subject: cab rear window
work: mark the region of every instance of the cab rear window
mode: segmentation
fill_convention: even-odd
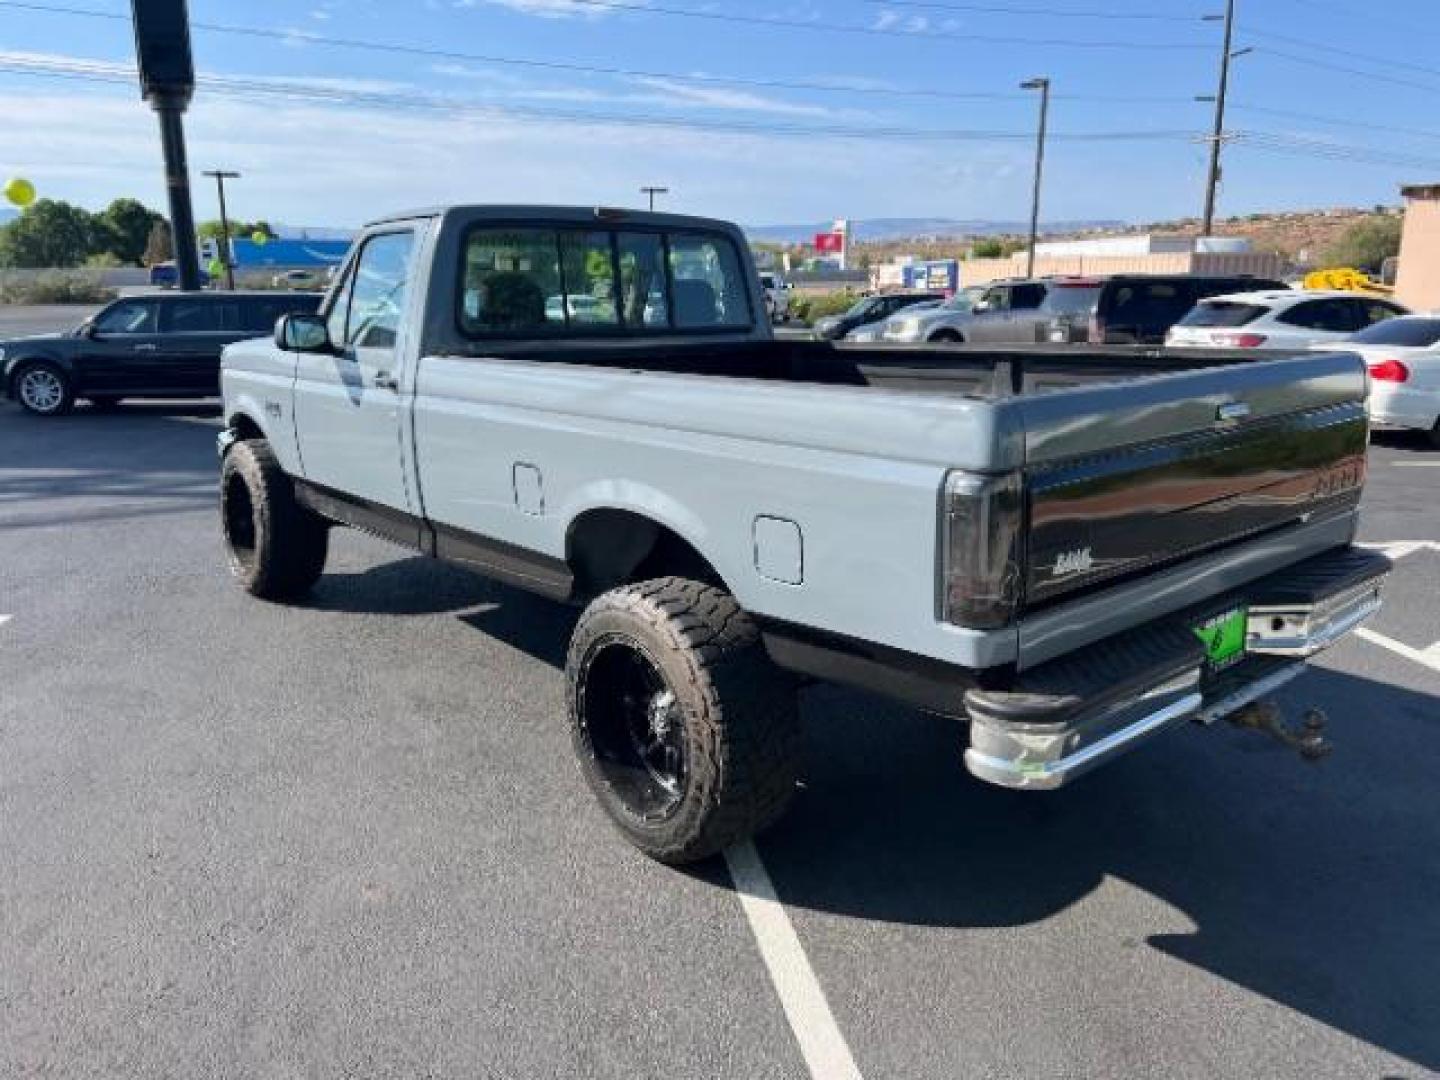
[[[1189,327],[1235,327],[1244,326],[1264,314],[1268,310],[1265,306],[1227,301],[1203,301],[1195,307],[1179,321],[1178,325]]]
[[[475,338],[526,336],[586,337],[671,330],[748,329],[752,322],[744,265],[730,238],[715,234],[618,229],[475,226],[464,235],[457,321],[462,333]]]

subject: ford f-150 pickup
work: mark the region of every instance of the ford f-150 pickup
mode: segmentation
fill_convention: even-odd
[[[350,525],[583,608],[567,657],[568,719],[581,772],[620,831],[650,856],[677,863],[707,856],[776,819],[797,784],[796,686],[815,677],[861,685],[966,723],[965,765],[979,778],[1012,788],[1053,789],[1170,725],[1268,710],[1269,695],[1379,606],[1386,559],[1352,545],[1366,464],[1365,372],[1357,356],[1340,352],[1261,362],[1217,352],[1168,357],[1144,350],[848,346],[771,337],[761,283],[737,228],[716,220],[605,209],[459,206],[381,219],[362,232],[318,315],[286,314],[270,339],[234,344],[224,351],[221,513],[231,570],[248,592],[273,601],[301,597],[322,575],[331,526]]]

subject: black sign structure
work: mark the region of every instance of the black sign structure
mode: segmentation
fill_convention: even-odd
[[[159,118],[171,220],[172,238],[180,289],[198,290],[200,277],[188,175],[182,116],[193,94],[195,75],[190,43],[188,12],[185,0],[132,0],[137,59],[142,94],[155,110]]]

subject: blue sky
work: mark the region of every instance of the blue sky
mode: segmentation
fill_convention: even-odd
[[[1026,215],[1036,102],[1017,82],[1044,73],[1055,83],[1044,217],[1144,220],[1199,212],[1210,107],[1188,99],[1213,92],[1220,28],[1199,18],[1222,5],[1201,0],[862,0],[713,3],[699,0],[452,0],[191,0],[192,21],[266,30],[272,37],[195,29],[196,67],[215,82],[199,91],[187,119],[198,216],[213,215],[213,195],[197,172],[220,164],[246,174],[232,188],[232,213],[295,223],[349,226],[398,207],[456,200],[636,204],[641,183],[668,184],[667,208],[734,218],[748,224],[891,216],[1021,219]],[[1238,0],[1236,46],[1255,49],[1235,61],[1228,128],[1244,136],[1227,148],[1221,212],[1396,202],[1399,183],[1440,180],[1440,24],[1433,0]],[[155,124],[124,72],[134,59],[128,22],[0,6],[0,175],[25,174],[44,194],[97,206],[122,193],[163,205]],[[333,37],[469,56],[333,47],[316,38]],[[65,0],[66,6],[125,16],[124,0]],[[614,75],[495,61],[501,59],[626,70]]]

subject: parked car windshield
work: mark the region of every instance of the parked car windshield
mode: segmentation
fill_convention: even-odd
[[[1231,301],[1207,301],[1197,305],[1179,321],[1178,325],[1189,327],[1236,327],[1246,325],[1265,313],[1268,309],[1264,306]]]
[[[1352,336],[1349,340],[1359,344],[1367,344],[1425,348],[1440,344],[1440,318],[1409,317],[1388,320],[1374,324]]]

